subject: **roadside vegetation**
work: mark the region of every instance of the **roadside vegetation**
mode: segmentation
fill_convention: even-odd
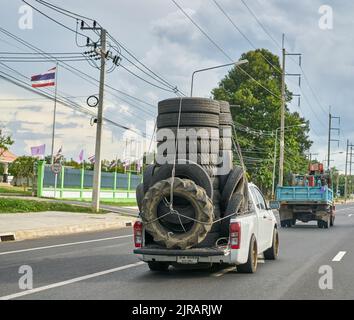
[[[18,187],[2,185],[1,187],[0,185],[0,195],[5,195],[7,194],[12,195],[27,196],[31,196],[32,194],[32,192],[28,190],[24,190],[22,187]]]
[[[66,204],[58,202],[51,202],[31,200],[14,199],[4,198],[0,198],[0,214],[9,213],[24,213],[33,212],[56,211],[67,212],[88,213],[92,213],[91,208],[74,205]],[[101,210],[101,213],[105,213],[108,211]]]

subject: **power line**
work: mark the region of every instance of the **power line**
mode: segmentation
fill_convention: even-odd
[[[175,0],[171,0],[179,9],[192,23],[195,27],[197,27],[200,32],[218,49],[226,58],[232,62],[234,62],[234,60],[226,53],[224,49],[223,49],[205,32],[191,17]],[[250,78],[254,82],[276,98],[280,99],[282,98],[275,93],[267,88],[258,81],[240,66],[236,66],[239,70]]]
[[[178,87],[172,85],[160,76],[138,60],[129,50],[115,39],[114,39],[112,35],[108,34],[108,37],[115,43],[125,51],[147,70],[153,74],[154,76],[150,74],[143,70],[126,57],[122,55],[124,58],[141,71],[156,81],[174,90],[170,92],[179,92],[183,95],[185,94],[176,88]],[[59,7],[52,4],[46,1],[34,0],[37,2],[57,12],[65,15],[73,19],[78,20],[78,18],[81,18],[96,22],[96,20],[80,15]],[[36,10],[48,18],[62,26],[66,26],[60,22],[49,16],[45,14],[38,9]],[[161,89],[161,87],[157,86],[137,75],[136,76],[140,79],[157,88]],[[73,29],[66,27],[71,31],[77,34],[77,30],[74,31]]]
[[[279,43],[274,38],[261,22],[258,18],[257,16],[252,10],[246,3],[244,0],[241,0],[241,1],[243,4],[251,14],[257,22],[259,25],[263,30],[269,37],[279,49],[282,49]]]

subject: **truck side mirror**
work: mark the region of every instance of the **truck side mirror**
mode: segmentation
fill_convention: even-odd
[[[280,208],[280,202],[278,201],[270,201],[269,204],[270,209],[275,210],[279,210]]]

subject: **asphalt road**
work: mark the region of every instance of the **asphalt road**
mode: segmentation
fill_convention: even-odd
[[[132,253],[133,246],[130,228],[112,232],[105,232],[0,244],[0,298],[13,299],[178,299],[334,299],[354,299],[354,205],[337,206],[336,226],[328,230],[318,229],[315,223],[305,224],[300,223],[293,229],[280,229],[280,255],[277,261],[262,261],[255,275],[240,274],[230,269],[189,271],[172,269],[164,274],[150,272],[145,264],[140,262]],[[33,271],[33,290],[20,290],[19,285],[20,274],[18,269],[23,265],[29,265]],[[321,268],[333,271],[333,289],[320,290]]]

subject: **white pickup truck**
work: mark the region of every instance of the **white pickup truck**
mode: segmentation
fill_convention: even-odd
[[[215,246],[207,248],[177,249],[168,249],[145,245],[145,237],[146,235],[142,221],[137,221],[134,225],[134,236],[135,248],[134,253],[139,255],[140,260],[147,262],[151,270],[156,271],[168,270],[169,265],[198,264],[210,265],[215,264],[223,264],[236,265],[238,272],[248,273],[252,273],[256,272],[258,261],[258,255],[263,254],[264,258],[268,260],[276,260],[279,250],[279,237],[277,229],[277,222],[272,210],[268,205],[264,197],[258,187],[253,184],[248,184],[249,198],[252,209],[249,214],[237,216],[230,220],[228,242],[221,246]],[[277,209],[275,204],[272,203],[273,209]]]

